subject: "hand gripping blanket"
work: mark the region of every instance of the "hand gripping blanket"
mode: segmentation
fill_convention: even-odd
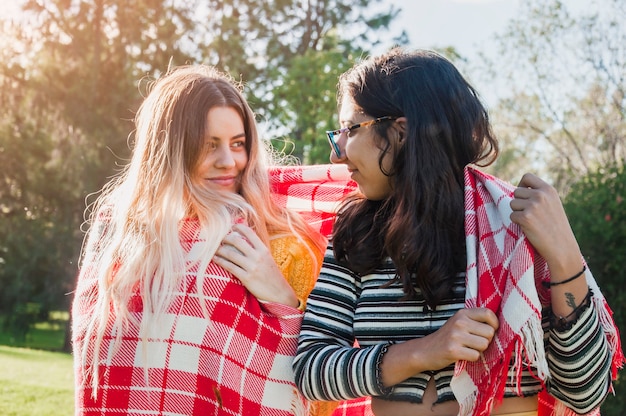
[[[457,362],[451,387],[461,407],[460,415],[484,416],[490,413],[492,405],[502,400],[509,363],[513,357],[519,375],[521,363],[525,362],[535,367],[538,379],[545,381],[550,376],[543,345],[543,333],[541,325],[542,302],[549,305],[549,290],[543,288],[539,281],[549,281],[550,277],[546,262],[536,252],[517,225],[510,221],[513,186],[470,167],[465,169],[465,221],[467,256],[466,307],[488,307],[498,315],[500,326],[493,341],[478,362]],[[618,332],[612,318],[612,312],[601,293],[591,273],[588,269],[585,276],[594,295],[593,300],[612,353],[612,377],[616,379],[617,369],[625,363]],[[563,416],[576,414],[545,392],[540,393],[539,406],[539,415],[557,414]]]
[[[190,219],[183,222],[179,236],[186,253],[187,271],[176,288],[173,301],[150,334],[150,339],[143,343],[137,324],[145,312],[139,290],[134,293],[129,308],[134,319],[126,324],[121,342],[114,347],[115,333],[110,323],[105,330],[101,353],[98,392],[94,399],[89,372],[80,360],[75,360],[75,375],[77,383],[75,406],[77,416],[142,415],[200,415],[233,416],[238,415],[303,416],[308,414],[306,401],[298,392],[294,382],[291,364],[296,349],[302,314],[294,308],[276,303],[261,303],[232,275],[212,262],[203,270],[198,267],[199,257],[207,240],[199,232],[199,222]],[[85,333],[89,316],[94,313],[89,294],[97,291],[98,283],[90,269],[94,266],[87,261],[78,283],[73,308],[73,342],[76,357],[86,342]],[[88,359],[94,351],[89,348]]]
[[[468,262],[466,300],[466,307],[488,307],[496,312],[500,321],[500,329],[491,345],[478,363],[458,362],[451,385],[461,408],[460,415],[487,416],[492,406],[502,400],[508,367],[512,356],[518,364],[517,373],[521,378],[521,363],[526,362],[536,367],[537,376],[544,382],[550,376],[546,361],[541,324],[542,305],[550,302],[549,291],[536,283],[550,278],[546,263],[535,251],[518,226],[510,221],[510,207],[514,186],[470,167],[465,169],[465,224]],[[273,167],[270,172],[274,197],[279,204],[299,212],[313,226],[327,236],[331,233],[336,209],[344,196],[357,189],[344,165]],[[612,318],[612,313],[589,270],[586,270],[586,279],[594,294],[593,299],[612,352],[612,379],[617,378],[617,370],[623,366],[624,358],[617,329]],[[539,415],[553,415],[566,416],[575,414],[543,390],[539,396]],[[370,415],[369,399],[358,402],[345,402],[333,415]]]

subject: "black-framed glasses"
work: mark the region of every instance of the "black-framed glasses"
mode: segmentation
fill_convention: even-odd
[[[337,157],[341,157],[341,153],[336,141],[343,134],[357,129],[363,127],[374,125],[384,121],[395,120],[399,117],[393,116],[383,116],[375,119],[359,123],[336,130],[326,131],[327,138],[331,146]]]

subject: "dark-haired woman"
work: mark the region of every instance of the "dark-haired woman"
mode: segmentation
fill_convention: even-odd
[[[338,97],[341,128],[327,133],[332,148],[331,162],[345,164],[360,189],[343,203],[333,230],[332,247],[327,252],[320,276],[308,300],[295,361],[296,383],[307,398],[315,400],[338,400],[372,395],[372,409],[377,416],[422,415],[556,414],[561,415],[595,413],[612,388],[611,382],[624,359],[612,314],[584,261],[555,189],[531,173],[524,175],[517,188],[476,169],[493,162],[499,150],[486,111],[474,89],[448,60],[432,51],[406,51],[396,48],[381,56],[364,60],[340,77]]]

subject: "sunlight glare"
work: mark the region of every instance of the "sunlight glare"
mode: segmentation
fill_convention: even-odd
[[[4,1],[0,2],[0,19],[10,19],[18,16],[20,12],[20,5],[17,1],[13,0]]]

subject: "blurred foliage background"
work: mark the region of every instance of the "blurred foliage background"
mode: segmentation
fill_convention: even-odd
[[[245,83],[245,92],[269,141],[278,149],[290,153],[304,164],[327,163],[329,151],[323,131],[337,126],[335,90],[338,75],[375,48],[412,44],[406,32],[394,32],[394,20],[402,10],[381,0],[184,0],[20,0],[20,16],[0,19],[0,309],[2,328],[16,342],[23,341],[36,322],[49,321],[51,312],[68,310],[76,277],[86,202],[129,158],[133,116],[146,90],[146,84],[173,66],[201,62],[214,65]],[[503,153],[490,172],[516,184],[524,171],[534,171],[558,188],[582,249],[614,312],[622,333],[626,333],[626,271],[626,175],[623,168],[626,155],[626,0],[592,0],[583,13],[572,13],[564,0],[529,0],[521,3],[519,13],[495,39],[498,53],[471,61],[451,47],[440,48],[471,80],[486,79],[498,99],[489,110]],[[626,415],[625,382],[616,383],[617,396],[603,404],[603,415]],[[70,351],[67,335],[63,349]]]

